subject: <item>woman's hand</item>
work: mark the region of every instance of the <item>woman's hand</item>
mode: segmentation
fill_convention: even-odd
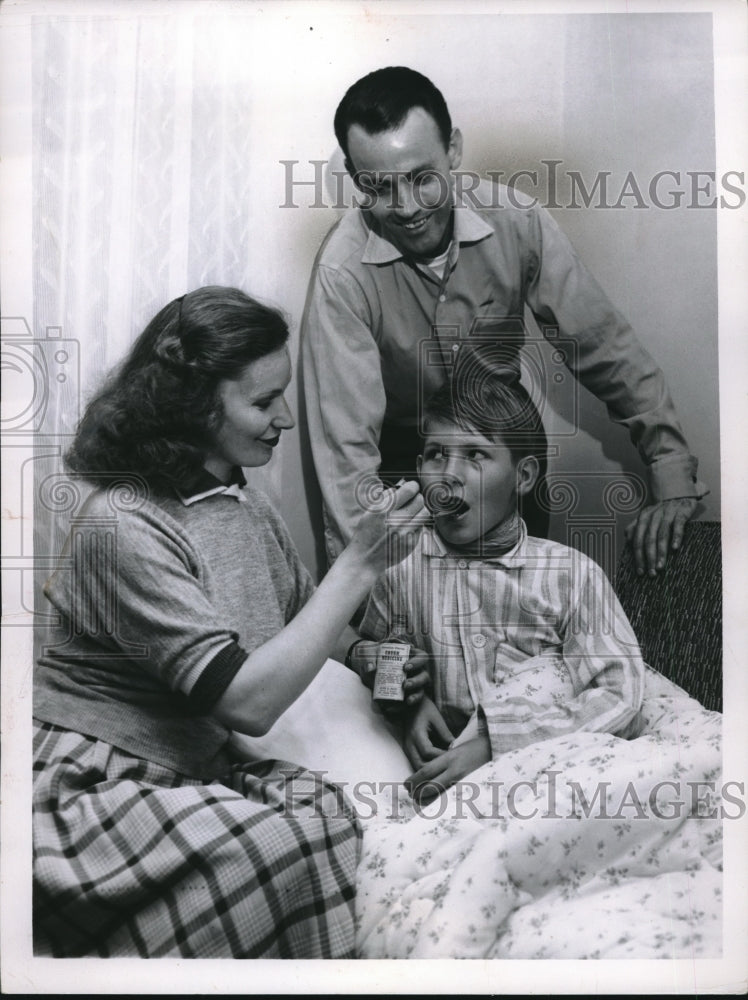
[[[427,762],[445,753],[446,749],[453,740],[453,736],[437,707],[429,697],[423,696],[419,704],[407,720],[404,748],[410,762],[415,768],[420,768]]]
[[[430,518],[417,482],[409,481],[396,488],[381,488],[371,500],[370,505],[359,521],[353,537],[345,552],[362,561],[377,577],[388,567],[402,560],[413,549],[420,529]]]
[[[490,743],[487,735],[480,735],[441,753],[438,757],[425,763],[404,782],[414,801],[420,805],[424,805],[436,798],[450,787],[475,770],[492,759]]]

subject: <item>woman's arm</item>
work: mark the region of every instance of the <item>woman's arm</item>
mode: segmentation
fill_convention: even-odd
[[[389,515],[384,511],[369,511],[362,518],[352,540],[333,565],[312,596],[296,617],[275,636],[250,654],[213,708],[212,713],[221,723],[238,732],[253,736],[263,735],[311,682],[325,661],[336,649],[336,644],[352,616],[387,565],[404,556],[408,540],[429,517],[416,483],[408,482],[396,491],[394,507]]]

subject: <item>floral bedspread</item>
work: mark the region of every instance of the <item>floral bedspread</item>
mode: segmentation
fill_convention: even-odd
[[[586,732],[549,740],[507,754],[483,767],[437,799],[417,811],[402,788],[366,820],[357,898],[357,943],[361,958],[550,958],[720,958],[722,921],[721,835],[725,812],[720,792],[721,762],[721,715],[707,711],[667,681],[648,679],[642,735],[632,741]]]

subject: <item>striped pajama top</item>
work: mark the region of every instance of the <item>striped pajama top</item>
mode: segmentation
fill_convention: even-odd
[[[490,739],[493,756],[545,739],[582,730],[608,732],[624,736],[635,735],[643,694],[645,667],[636,638],[612,588],[601,568],[583,553],[553,541],[528,536],[523,523],[519,544],[501,557],[478,559],[451,554],[433,529],[425,528],[410,556],[384,573],[373,589],[360,630],[362,637],[379,641],[392,634],[392,623],[413,644],[430,655],[434,701],[456,736],[471,719]]]

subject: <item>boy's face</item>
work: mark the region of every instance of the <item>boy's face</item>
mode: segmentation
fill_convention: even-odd
[[[518,467],[509,449],[503,444],[484,437],[481,433],[461,429],[446,421],[431,419],[428,423],[423,455],[418,458],[418,469],[425,502],[434,515],[435,527],[445,542],[460,545],[470,544],[488,533],[517,510]]]

